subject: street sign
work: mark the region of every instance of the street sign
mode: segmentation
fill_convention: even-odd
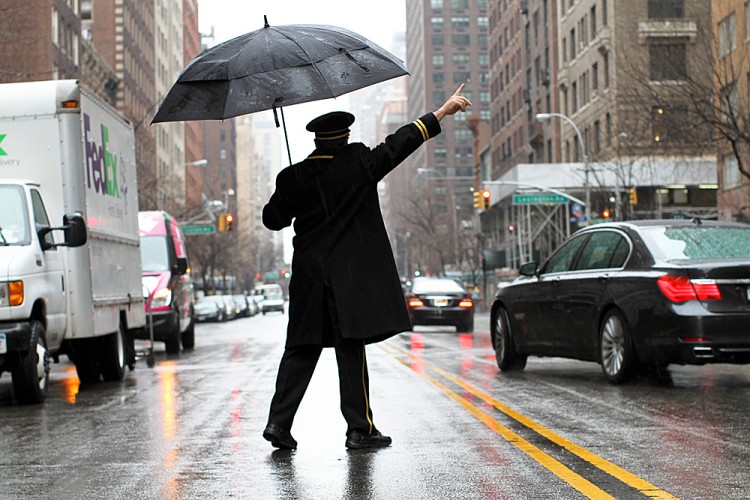
[[[563,204],[569,201],[566,197],[558,194],[545,193],[541,194],[514,194],[512,201],[513,205],[525,205],[548,204]]]
[[[201,225],[184,225],[180,226],[182,231],[184,235],[190,235],[211,234],[215,233],[215,226],[212,224],[205,224]]]

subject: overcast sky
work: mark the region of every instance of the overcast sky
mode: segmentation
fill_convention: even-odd
[[[211,46],[263,27],[263,15],[267,16],[269,25],[311,24],[323,24],[336,26],[356,32],[388,50],[392,48],[393,34],[405,31],[405,0],[379,0],[364,2],[355,2],[351,0],[273,0],[262,2],[255,0],[199,0],[199,26],[202,34],[214,32],[214,40],[206,39],[206,43]],[[347,95],[338,98],[292,106],[284,110],[290,140],[293,163],[301,160],[314,148],[311,135],[303,129],[305,124],[311,119],[323,113],[335,110],[349,110]],[[355,136],[352,140],[361,140]]]

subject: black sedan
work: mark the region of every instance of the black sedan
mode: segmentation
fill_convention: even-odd
[[[498,291],[491,308],[491,334],[500,370],[524,369],[528,355],[555,356],[599,362],[607,380],[613,383],[625,382],[638,368],[653,367],[665,368],[668,364],[750,363],[750,225],[694,220],[620,222],[595,225],[576,232],[540,267],[534,262],[524,264],[516,281]]]
[[[204,300],[200,299],[194,303],[194,316],[197,322],[218,321],[223,321],[224,317],[224,312],[222,307],[214,301]]]
[[[444,325],[455,326],[458,332],[473,332],[474,326],[474,303],[469,292],[453,280],[445,278],[420,277],[414,279],[410,292],[407,296],[407,304],[412,325]]]

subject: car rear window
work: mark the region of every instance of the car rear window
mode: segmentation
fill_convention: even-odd
[[[430,279],[424,280],[415,280],[412,287],[412,292],[415,293],[444,292],[463,292],[464,290],[459,284],[452,280]]]
[[[664,260],[705,259],[750,259],[750,228],[736,227],[704,226],[682,226],[680,227],[658,227],[642,229],[642,234],[645,242],[654,255]]]

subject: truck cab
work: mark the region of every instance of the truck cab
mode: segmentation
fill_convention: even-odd
[[[67,308],[65,263],[58,246],[74,247],[83,245],[86,241],[85,222],[80,214],[65,215],[62,227],[52,229],[38,183],[21,180],[1,180],[0,185],[0,373],[7,371],[11,372],[15,397],[21,403],[37,403],[42,401],[47,388],[50,358],[61,350],[67,326]],[[62,237],[56,244],[54,230],[62,231]]]

